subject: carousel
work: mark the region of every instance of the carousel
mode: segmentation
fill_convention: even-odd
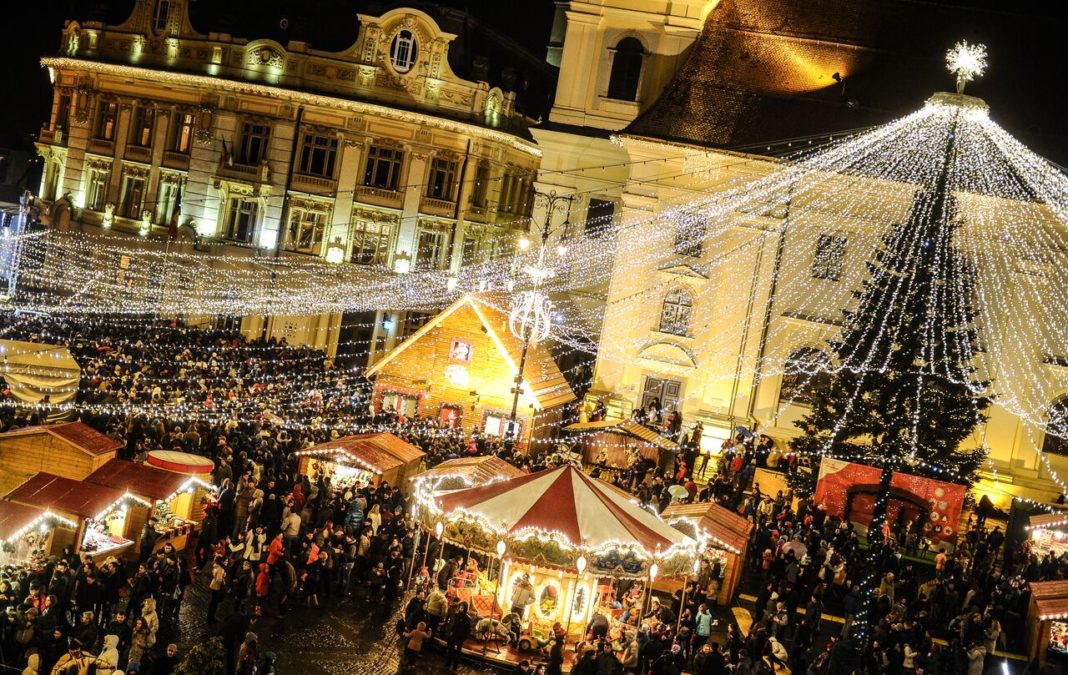
[[[685,577],[691,574],[705,548],[701,533],[689,536],[635,503],[632,496],[604,482],[593,479],[569,464],[557,468],[461,490],[433,491],[431,481],[416,484],[416,513],[422,526],[452,546],[467,553],[468,564],[453,578],[447,593],[467,602],[483,629],[475,632],[481,646],[471,650],[486,656],[486,642],[501,640],[509,648],[503,651],[497,643],[493,645],[495,660],[514,663],[559,638],[569,645],[590,638],[589,627],[595,616],[602,628],[607,620],[608,629],[601,637],[620,642],[637,627],[647,603],[651,583],[659,577]],[[480,554],[496,574],[472,564]]]

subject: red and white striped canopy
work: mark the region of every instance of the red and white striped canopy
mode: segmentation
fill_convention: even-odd
[[[518,536],[527,531],[534,530],[559,536],[574,548],[598,549],[609,546],[639,547],[651,555],[679,546],[695,544],[692,539],[632,502],[626,494],[600,481],[592,479],[569,464],[561,467],[469,489],[438,496],[436,500],[440,509],[447,516],[460,510],[482,517],[503,534]]]

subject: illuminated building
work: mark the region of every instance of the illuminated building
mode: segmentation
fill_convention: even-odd
[[[51,116],[40,132],[37,149],[46,162],[39,195],[53,206],[53,223],[68,223],[63,197],[69,194],[79,223],[129,234],[205,238],[201,250],[213,243],[244,247],[250,256],[308,255],[396,272],[456,268],[462,263],[506,256],[530,214],[529,194],[541,154],[525,130],[531,121],[516,110],[516,95],[482,81],[467,81],[454,74],[448,56],[454,38],[420,10],[400,8],[375,16],[359,15],[359,33],[351,47],[339,52],[320,51],[301,41],[250,40],[221,33],[201,34],[191,25],[187,0],[138,0],[129,18],[121,25],[68,21],[57,55],[43,59],[55,86]],[[281,317],[243,317],[241,328],[251,335],[270,335],[333,349],[337,342],[385,351],[426,317],[383,312],[355,316]]]

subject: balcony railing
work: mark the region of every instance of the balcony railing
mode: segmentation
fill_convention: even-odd
[[[114,155],[114,142],[100,139],[91,139],[89,145],[89,151],[97,154],[108,155]]]
[[[130,160],[142,162],[151,162],[151,148],[131,145],[125,149],[125,157]]]
[[[453,201],[423,196],[420,204],[420,211],[427,214],[450,217],[454,215],[455,211],[455,204]]]
[[[294,172],[292,179],[293,188],[302,189],[313,194],[333,194],[336,190],[336,181],[332,179],[295,173]]]
[[[66,135],[65,130],[61,128],[51,129],[46,126],[39,131],[38,138],[39,142],[53,145],[66,146]]]
[[[378,205],[394,207],[400,207],[403,199],[402,193],[398,191],[370,186],[359,186],[357,189],[357,200],[363,202]]]
[[[163,159],[163,165],[169,168],[188,170],[190,161],[189,155],[186,153],[171,151],[165,151]]]

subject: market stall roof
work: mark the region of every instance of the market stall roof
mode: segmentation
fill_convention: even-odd
[[[191,478],[182,474],[124,460],[114,459],[109,461],[85,478],[83,482],[99,485],[142,496],[154,500],[161,500],[169,498],[182,488]]]
[[[80,366],[65,346],[14,340],[0,340],[0,375],[6,382],[13,396],[22,402],[37,403],[47,395],[52,403],[62,403],[72,399],[77,390],[81,373]]]
[[[384,451],[405,464],[421,461],[427,454],[416,446],[391,433],[385,432],[362,434],[349,437]]]
[[[330,461],[343,461],[349,464],[360,466],[378,474],[382,474],[405,465],[402,461],[376,443],[370,442],[362,435],[354,435],[340,438],[298,451],[294,454],[299,457],[308,457],[319,458]]]
[[[4,500],[0,500],[0,540],[7,541],[33,523],[46,515],[47,511],[34,507]]]
[[[1063,529],[1068,528],[1068,511],[1058,511],[1053,513],[1043,514],[1034,514],[1029,517],[1028,529]]]
[[[461,308],[468,307],[475,312],[483,328],[514,372],[520,363],[523,349],[522,342],[514,336],[509,328],[509,312],[507,306],[507,296],[484,293],[480,294],[468,293],[431,319],[411,336],[373,365],[366,373],[370,376],[375,375],[386,365]],[[523,373],[524,383],[535,400],[538,408],[547,409],[562,405],[576,399],[575,395],[546,344],[536,343],[529,346]]]
[[[651,555],[658,550],[665,551],[673,546],[695,543],[692,539],[636,504],[625,495],[598,480],[592,479],[569,464],[560,467],[482,486],[437,496],[435,500],[444,514],[461,511],[481,517],[504,534],[517,535],[525,531],[534,531],[561,537],[570,545],[593,549],[609,546],[638,546]]]
[[[114,452],[123,447],[123,443],[103,434],[80,422],[69,422],[57,424],[30,426],[0,434],[0,439],[41,434],[46,434],[62,440],[72,445],[88,455],[101,456]]]
[[[522,470],[495,456],[462,457],[445,461],[423,473],[413,476],[408,480],[433,481],[438,480],[437,491],[455,490],[481,486],[496,480],[516,478],[527,474]]]
[[[112,506],[123,500],[126,494],[122,491],[96,484],[80,482],[41,471],[10,492],[5,498],[12,501],[87,518],[95,518],[106,511]]]
[[[1068,618],[1068,581],[1059,580],[1057,581],[1034,582],[1030,584],[1033,599],[1036,604],[1037,613],[1041,620],[1052,619],[1061,619]]]
[[[602,420],[600,421],[575,423],[565,427],[566,431],[582,432],[599,431],[624,434],[632,436],[664,450],[678,451],[679,445],[645,426],[632,420]]]
[[[707,503],[679,504],[670,505],[661,513],[661,517],[668,522],[680,518],[689,520],[711,537],[711,542],[736,553],[741,553],[746,550],[752,525],[747,519],[720,505],[711,502]]]

